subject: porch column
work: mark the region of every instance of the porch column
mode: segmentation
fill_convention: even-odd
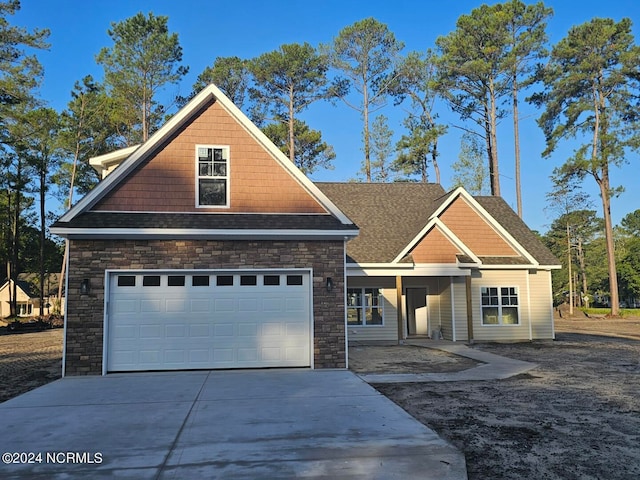
[[[466,297],[467,319],[468,341],[471,345],[473,342],[473,314],[472,297],[471,280],[471,276],[465,276],[466,292]]]
[[[402,303],[402,276],[396,276],[396,286],[397,308],[397,318],[398,334],[398,338],[399,344],[403,339],[403,326]]]

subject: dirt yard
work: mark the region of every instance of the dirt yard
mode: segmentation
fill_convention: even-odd
[[[2,327],[0,335],[0,402],[2,402],[57,379],[61,377],[61,368],[63,329],[46,330],[41,332],[14,334],[3,334],[5,329]]]
[[[557,319],[557,341],[510,344],[478,344],[475,348],[510,357],[536,363],[540,366],[526,374],[506,380],[473,382],[381,384],[374,387],[465,452],[470,480],[527,479],[624,480],[640,478],[640,320],[583,319],[577,320]],[[0,336],[0,402],[59,378],[61,367],[62,329],[41,332]],[[476,362],[442,352],[410,346],[391,347],[353,347],[350,354],[351,369],[373,373],[444,373],[472,368]]]
[[[465,453],[469,479],[525,479],[626,480],[640,478],[640,320],[601,320],[557,320],[557,341],[510,344],[481,344],[474,347],[497,354],[536,363],[540,366],[526,374],[506,380],[476,382],[381,384],[374,386],[423,423],[436,431]]]

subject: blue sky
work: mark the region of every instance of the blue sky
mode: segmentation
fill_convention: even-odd
[[[344,27],[371,16],[386,24],[399,40],[405,43],[405,51],[423,51],[435,45],[435,39],[454,30],[456,19],[484,2],[460,0],[454,2],[425,0],[311,1],[280,0],[275,2],[252,0],[235,2],[215,0],[55,0],[23,0],[20,12],[9,21],[13,24],[29,28],[48,28],[51,32],[49,50],[37,54],[46,71],[40,96],[53,108],[61,110],[66,107],[74,82],[89,74],[101,80],[103,71],[94,61],[100,48],[113,45],[106,32],[112,22],[119,22],[139,12],[169,16],[169,30],[178,33],[183,50],[183,64],[191,69],[180,85],[170,87],[165,95],[188,94],[197,76],[220,55],[252,58],[287,43],[328,43]],[[551,158],[541,158],[545,146],[543,136],[535,122],[540,112],[521,101],[522,182],[524,218],[531,228],[545,232],[553,219],[553,213],[546,211],[545,195],[551,189],[550,174],[574,149],[569,143],[563,143]],[[316,181],[346,181],[356,176],[362,159],[361,142],[362,125],[359,114],[342,104],[317,103],[301,116],[310,127],[322,131],[324,140],[333,146],[337,155],[333,170],[318,171],[311,176]],[[548,32],[552,44],[564,37],[571,26],[583,23],[595,17],[608,17],[618,20],[627,16],[633,20],[636,40],[640,39],[640,3],[636,0],[549,0],[544,3],[554,9]],[[615,225],[628,213],[640,208],[640,191],[624,179],[631,178],[636,183],[640,172],[638,154],[634,154],[627,165],[612,172],[612,185],[626,185],[626,193],[612,201],[612,212]],[[501,122],[498,140],[502,195],[515,210],[513,147],[509,117]],[[460,131],[453,126],[460,121],[443,106],[439,110],[441,120],[450,124],[449,133],[440,140],[442,180],[445,190],[451,187],[451,164],[457,160],[460,146]],[[401,122],[406,112],[390,103],[376,114],[387,115],[397,140],[403,132]],[[593,208],[601,213],[601,205],[593,179],[587,177],[584,188],[593,196]]]

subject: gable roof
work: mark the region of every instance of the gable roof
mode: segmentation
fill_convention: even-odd
[[[35,298],[39,295],[34,291],[34,286],[28,282],[24,280],[16,280],[16,285],[17,289],[21,290],[27,296],[31,298]],[[13,282],[12,280],[6,280],[4,284],[0,288],[0,292],[6,288],[11,286]]]
[[[436,200],[446,194],[441,185],[433,184],[395,182],[397,183],[315,183],[360,229],[359,235],[348,243],[347,250],[350,260],[360,263],[390,263],[408,242],[424,228],[438,204]]]
[[[446,193],[439,184],[399,183],[384,184],[366,183],[320,183],[316,184],[361,228],[358,237],[349,241],[347,247],[349,261],[359,263],[403,263],[410,259],[410,252],[430,230],[437,226],[461,252],[457,257],[460,264],[475,265],[532,265],[555,266],[560,263],[501,197],[473,197],[461,187]],[[518,255],[507,257],[488,257],[476,256],[438,217],[448,206],[461,197],[513,247]]]
[[[52,233],[68,237],[78,234],[77,228],[84,229],[87,236],[93,229],[96,236],[101,234],[98,229],[122,229],[124,224],[130,223],[132,212],[103,216],[92,210],[95,206],[175,135],[182,128],[187,125],[204,109],[213,102],[217,102],[267,153],[302,189],[320,205],[323,210],[319,215],[331,217],[331,220],[315,223],[315,230],[319,235],[323,229],[340,230],[343,235],[350,236],[357,234],[357,228],[342,211],[317,188],[215,85],[209,85],[195,97],[163,126],[146,142],[138,147],[132,147],[100,157],[98,163],[103,164],[105,160],[110,166],[120,161],[119,166],[56,222],[51,229]],[[197,218],[203,215],[214,216],[228,214],[221,212],[182,213],[181,215],[191,220],[182,223],[181,231],[197,229],[207,222]],[[157,217],[144,216],[145,220],[138,230],[146,228],[149,235],[156,235],[148,229],[155,219],[158,226],[167,221],[166,212],[153,214]],[[265,228],[270,230],[286,229],[288,222],[281,218],[281,224],[276,222],[265,226],[263,221],[252,224],[255,229]],[[239,220],[240,215],[235,215],[226,220]],[[233,228],[225,225],[223,235]],[[215,228],[216,221],[210,220],[211,228]],[[126,235],[132,232],[120,232]]]

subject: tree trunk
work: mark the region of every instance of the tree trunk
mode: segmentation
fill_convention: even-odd
[[[573,316],[574,310],[573,282],[572,269],[571,244],[570,228],[568,222],[566,226],[567,240],[567,250],[568,272],[569,294],[569,314]]]
[[[485,138],[489,170],[490,185],[491,191],[491,195],[495,195],[494,190],[494,180],[493,182],[494,174],[493,151],[493,147],[491,141],[491,130],[489,116],[490,118],[488,105],[485,104]]]
[[[40,276],[40,280],[39,284],[40,290],[39,299],[40,301],[39,312],[40,317],[44,315],[44,292],[45,270],[44,266],[45,258],[45,242],[46,238],[45,234],[46,222],[45,214],[46,208],[45,209],[46,168],[45,170],[46,160],[42,159],[42,163],[40,166],[40,183],[39,187],[40,191],[39,193],[40,199],[40,232],[39,236],[40,244],[39,272]]]
[[[610,191],[609,164],[607,158],[600,158],[598,149],[600,142],[606,139],[607,129],[606,115],[601,118],[602,113],[606,108],[606,103],[604,95],[599,87],[601,86],[596,82],[593,87],[594,111],[594,116],[595,120],[592,145],[592,153],[591,158],[592,168],[591,172],[599,186],[603,209],[609,280],[611,309],[611,315],[616,317],[619,313],[619,299],[617,273],[615,254],[615,247],[613,235],[613,227],[610,209]],[[597,174],[600,169],[600,175]]]
[[[501,196],[500,187],[499,171],[498,162],[497,139],[497,110],[495,92],[493,88],[493,83],[491,83],[490,90],[490,131],[491,153],[490,162],[492,163],[491,176],[491,194],[494,196]]]
[[[583,246],[582,237],[579,237],[578,240],[577,250],[579,263],[581,272],[581,279],[583,296],[587,294],[588,290],[588,286],[586,270],[586,264]]]
[[[290,89],[289,96],[289,104],[288,108],[289,112],[288,126],[289,146],[289,158],[292,163],[295,164],[295,147],[294,140],[295,142],[294,128],[295,124],[294,115],[294,93],[292,89]]]
[[[599,183],[600,189],[600,193],[602,200],[605,228],[605,235],[608,265],[609,283],[611,305],[611,315],[615,316],[619,315],[619,300],[618,287],[617,272],[615,256],[615,248],[613,232],[613,228],[610,209],[610,190],[608,174],[608,168],[603,168],[603,176]]]
[[[364,142],[365,168],[366,182],[371,184],[371,173],[370,150],[369,118],[369,105],[368,90],[366,86],[366,78],[363,84],[363,102],[364,132],[363,138]]]
[[[437,160],[437,140],[434,140],[432,151],[432,161],[434,168],[436,182],[437,184],[441,184],[441,179],[439,166]]]
[[[520,158],[519,131],[518,104],[518,89],[516,76],[514,74],[513,83],[513,117],[514,127],[515,171],[515,185],[517,204],[517,212],[519,217],[522,218],[523,214],[522,208],[521,185]]]

